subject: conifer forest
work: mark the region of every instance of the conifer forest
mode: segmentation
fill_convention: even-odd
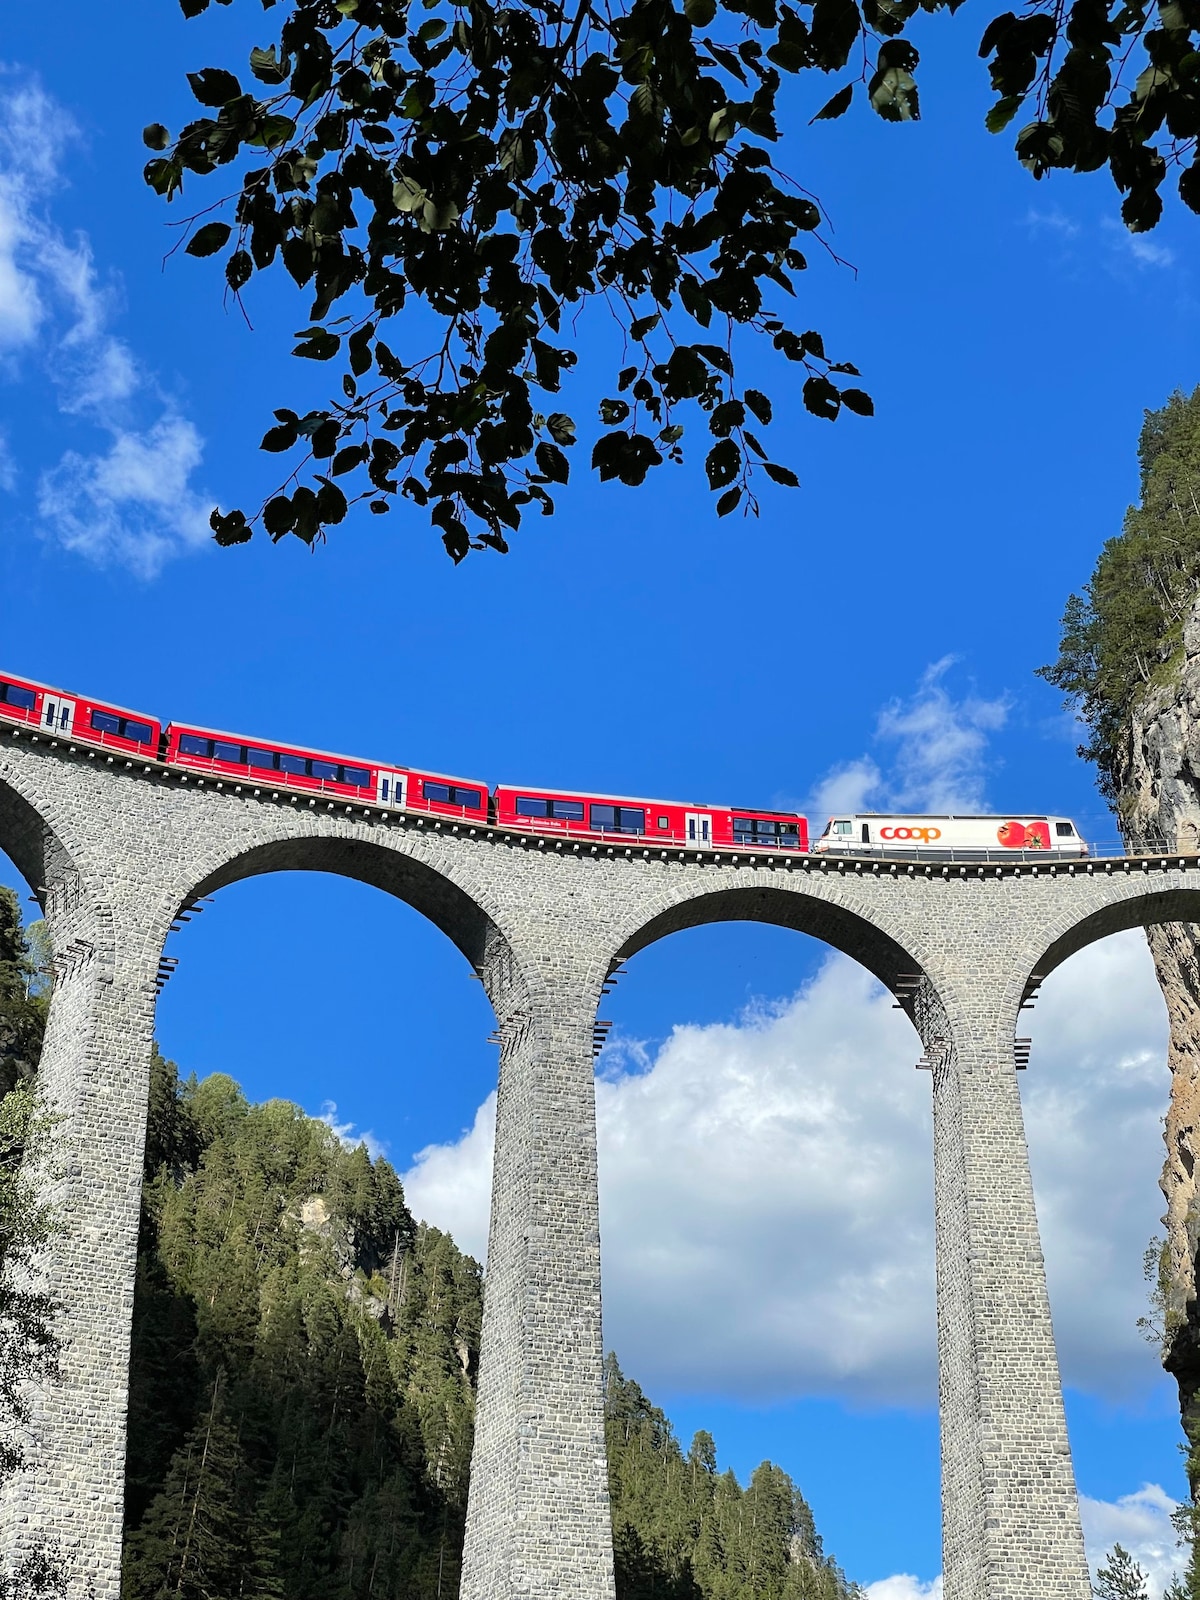
[[[185,1077],[156,1051],[152,1062],[130,1386],[124,1590],[126,1600],[448,1600],[458,1594],[479,1354],[483,1270],[444,1233],[413,1218],[393,1167],[286,1101],[252,1105],[229,1076]],[[609,1356],[605,1372],[607,1438],[619,1600],[849,1600],[860,1592],[825,1553],[806,1500],[785,1472],[764,1461],[744,1488],[732,1472],[719,1473],[715,1441],[699,1431],[685,1452],[665,1416]],[[33,1085],[49,994],[37,926],[22,928],[16,896],[0,888],[0,1096]],[[0,1206],[0,1285],[8,1257],[8,1222]]]

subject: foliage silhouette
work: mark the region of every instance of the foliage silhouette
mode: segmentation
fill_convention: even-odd
[[[203,114],[174,137],[158,122],[146,128],[147,182],[170,201],[185,183],[250,154],[256,164],[192,218],[185,251],[201,259],[225,250],[224,283],[239,298],[256,273],[279,268],[314,296],[293,354],[342,364],[340,394],[319,410],[278,409],[262,448],[301,454],[291,475],[255,514],[213,512],[218,543],[243,543],[259,525],[275,540],[292,533],[311,545],[362,499],[381,514],[401,495],[426,508],[455,561],[481,546],[504,551],[527,506],[553,510],[552,489],[568,481],[577,423],[551,400],[578,358],[573,329],[577,309],[599,301],[618,324],[590,459],[601,478],[638,486],[663,461],[681,459],[684,414],[700,411],[710,436],[704,467],[720,513],[756,508],[754,469],[794,487],[794,470],[769,460],[759,432],[771,423],[771,399],[738,383],[735,361],[752,335],[805,368],[804,405],[818,418],[873,409],[850,362],[828,358],[822,337],[779,313],[822,223],[819,205],[773,163],[785,76],[841,74],[842,83],[811,120],[841,117],[856,97],[891,122],[918,118],[917,49],[906,30],[917,11],[956,10],[960,0],[532,0],[527,4],[434,0],[291,0],[274,41],[249,54],[250,85],[225,65],[188,75]],[[1033,174],[1109,166],[1131,229],[1152,228],[1161,214],[1160,184],[1173,168],[1184,203],[1200,210],[1200,77],[1193,68],[1200,17],[1176,2],[1151,10],[1145,0],[1036,0],[1020,17],[1008,11],[988,21],[981,44],[998,98],[986,120],[998,132],[1026,108],[1034,114],[1016,136],[1016,155]],[[206,11],[210,0],[179,0],[187,17]]]

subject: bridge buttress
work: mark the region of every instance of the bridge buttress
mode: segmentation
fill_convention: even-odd
[[[42,1180],[62,1231],[49,1242],[41,1266],[44,1281],[61,1296],[62,1382],[35,1391],[28,1467],[13,1480],[0,1503],[0,1551],[14,1567],[24,1554],[44,1543],[60,1551],[69,1595],[118,1600],[120,1589],[130,1345],[157,966],[167,923],[157,927],[132,904],[90,903],[79,878],[72,876],[57,880],[46,895],[56,982],[38,1077],[47,1112],[58,1119]]]
[[[494,951],[480,970],[498,1019],[501,1045],[491,1214],[476,1422],[461,1589],[461,1599],[612,1600],[615,1593],[604,1427],[599,1231],[592,1031],[603,972],[573,965],[548,938],[530,982],[507,950]]]
[[[948,1013],[926,978],[916,998],[915,1018],[933,1068],[934,1156],[940,1423],[942,1435],[943,1564],[945,1600],[1087,1600],[1092,1586],[1085,1557],[1014,1058],[1015,1009],[980,997],[996,993],[991,984],[960,983]]]

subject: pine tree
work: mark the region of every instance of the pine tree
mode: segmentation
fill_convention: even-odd
[[[236,1428],[226,1414],[226,1377],[222,1368],[214,1382],[207,1411],[172,1458],[162,1490],[152,1502],[143,1523],[130,1542],[124,1581],[126,1600],[214,1600],[276,1600],[281,1593],[270,1532],[245,1502],[246,1465]]]
[[[1106,1563],[1099,1568],[1094,1593],[1101,1600],[1150,1600],[1146,1576],[1140,1567],[1119,1543],[1115,1543],[1108,1555]]]
[[[42,938],[37,941],[43,946],[41,961],[35,961],[31,949],[28,930],[23,928],[17,896],[8,888],[0,886],[0,1097],[21,1083],[29,1084],[35,1075],[42,1048],[49,1000],[49,975],[43,968],[48,959]],[[37,928],[44,929],[44,924],[34,924]]]
[[[745,1491],[731,1471],[719,1476],[712,1435],[698,1431],[685,1459],[665,1414],[651,1403],[639,1386],[624,1376],[612,1354],[605,1364],[606,1426],[618,1600],[850,1600],[858,1591],[823,1553],[809,1507],[785,1471],[767,1461],[759,1465]]]

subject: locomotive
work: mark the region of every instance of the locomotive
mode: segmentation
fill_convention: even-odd
[[[987,859],[994,853],[1009,852],[1036,857],[1085,858],[1089,850],[1069,818],[1043,815],[993,816],[965,815],[911,815],[870,813],[831,817],[824,831],[814,843],[814,852],[907,858],[970,860]]]
[[[503,784],[490,789],[486,782],[260,739],[191,724],[173,723],[8,674],[0,674],[0,722],[22,724],[53,740],[87,745],[209,779],[215,783],[296,793],[454,819],[461,822],[559,838],[636,839],[643,843],[765,854],[810,851],[808,821],[802,814],[764,809],[695,804]],[[811,848],[820,853],[954,859],[986,858],[994,853],[1066,857],[1087,855],[1087,847],[1068,818],[1045,817],[920,817],[853,814],[832,819]]]

